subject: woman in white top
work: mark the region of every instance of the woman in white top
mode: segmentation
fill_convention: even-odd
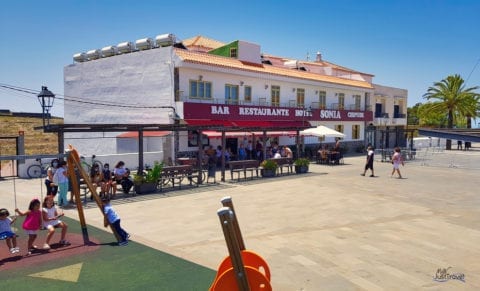
[[[123,193],[128,194],[133,185],[133,183],[130,179],[130,174],[129,169],[125,168],[125,164],[123,161],[119,161],[116,165],[114,169],[114,173],[115,179],[117,183],[118,184],[122,185]]]
[[[65,246],[71,244],[65,240],[66,234],[68,229],[68,225],[60,220],[59,221],[59,217],[61,217],[65,214],[58,214],[52,196],[48,195],[44,199],[42,207],[43,225],[48,231],[45,244],[43,245],[43,249],[47,250],[50,249],[50,241],[52,237],[55,232],[55,228],[62,228],[61,235],[61,239],[59,244]]]
[[[58,204],[60,207],[64,207],[68,206],[67,194],[68,190],[68,180],[67,165],[65,161],[61,161],[53,177],[54,183],[55,184],[59,186]]]
[[[400,179],[402,179],[402,176],[400,170],[400,163],[403,167],[404,166],[404,162],[402,157],[401,154],[401,149],[398,147],[397,147],[393,150],[395,151],[392,157],[392,161],[393,167],[391,175],[392,178],[396,171],[397,172]]]

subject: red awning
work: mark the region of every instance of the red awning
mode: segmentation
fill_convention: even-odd
[[[143,134],[144,137],[162,137],[171,134],[171,131],[144,131]],[[137,138],[138,140],[138,133],[137,131],[134,131],[130,132],[126,132],[116,136],[118,138]]]
[[[225,132],[225,136],[228,137],[241,137],[252,134],[251,132],[239,131],[237,132]],[[222,132],[220,131],[215,131],[205,130],[207,131],[202,131],[202,133],[210,138],[221,138],[222,136]]]
[[[213,126],[233,127],[232,122],[224,120],[217,120],[197,119],[186,119],[185,121],[188,125],[195,126],[210,126],[215,127]]]
[[[297,135],[297,132],[295,131],[267,131],[266,134],[267,136],[271,137],[286,136],[293,137]],[[256,132],[251,132],[251,134],[255,134],[257,136],[263,136],[263,132],[261,131],[254,131]]]
[[[263,136],[263,131],[256,131],[252,132],[248,131],[239,131],[237,132],[225,132],[225,136],[230,138],[239,137],[251,136],[254,134],[257,136]],[[296,136],[297,132],[295,131],[266,131],[266,135],[269,137],[273,137],[286,136],[292,137]],[[206,130],[208,131],[202,131],[202,133],[210,138],[221,138],[222,136],[222,132],[220,131],[210,131]]]
[[[184,121],[189,125],[208,127],[208,126],[215,127],[223,127],[227,130],[230,128],[235,129],[270,130],[302,130],[311,127],[310,123],[307,121],[280,121],[258,120],[218,120],[196,119],[188,119]]]

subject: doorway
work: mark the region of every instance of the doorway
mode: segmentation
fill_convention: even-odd
[[[236,157],[237,156],[238,146],[238,138],[226,138],[226,149],[224,150],[230,150],[231,155],[232,157]]]

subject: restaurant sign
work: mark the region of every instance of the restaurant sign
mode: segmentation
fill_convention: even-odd
[[[371,121],[373,117],[372,111],[357,111],[339,110],[317,109],[309,110],[305,109],[278,107],[247,106],[243,105],[227,105],[211,104],[189,103],[184,103],[184,119],[217,119],[254,120],[303,120],[346,121]]]

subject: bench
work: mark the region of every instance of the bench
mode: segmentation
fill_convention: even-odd
[[[87,184],[84,180],[85,179],[80,179],[79,183],[80,193],[80,199],[83,195],[83,200],[86,205],[87,201],[88,194],[90,194],[90,200],[93,200],[91,192]],[[114,191],[113,187],[117,187],[117,185],[112,185],[112,187],[107,195],[110,199],[114,197]],[[101,188],[98,184],[96,191],[97,189],[97,194],[101,196]],[[121,192],[121,187],[120,190]]]
[[[176,183],[181,189],[181,185],[184,178],[188,179],[191,186],[196,178],[198,182],[198,172],[195,171],[193,165],[180,165],[176,166],[171,166],[163,167],[161,176],[159,180],[160,189],[162,190],[164,186],[168,185],[170,182],[172,185],[174,188]],[[198,187],[198,183],[194,183],[197,185]]]
[[[268,159],[274,161],[277,163],[277,164],[281,174],[283,174],[283,168],[286,168],[288,174],[294,173],[293,172],[293,159],[291,158],[283,157],[281,158],[274,158]]]
[[[257,160],[240,160],[238,161],[230,161],[229,163],[229,167],[231,175],[231,180],[235,179],[234,178],[234,173],[237,173],[238,177],[238,181],[240,181],[242,171],[244,175],[244,179],[248,179],[246,174],[248,170],[251,174],[251,179],[253,179],[254,170],[256,175],[258,178],[258,173],[259,161]]]

